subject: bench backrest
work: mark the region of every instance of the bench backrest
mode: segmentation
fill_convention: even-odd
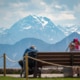
[[[77,66],[78,65],[79,67],[80,63],[80,52],[38,52],[37,57],[38,59],[42,60],[53,63],[63,65],[67,65],[71,66],[76,65]],[[40,66],[49,66],[49,64],[45,64],[45,63],[38,62],[37,65]]]

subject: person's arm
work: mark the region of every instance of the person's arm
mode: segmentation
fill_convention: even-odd
[[[26,49],[23,55],[24,56],[27,54],[28,50],[29,49]]]

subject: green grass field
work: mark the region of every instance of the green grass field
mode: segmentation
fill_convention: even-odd
[[[30,78],[27,80],[80,80],[80,78]],[[10,77],[6,77],[0,76],[0,80],[26,80],[26,78],[18,78]]]

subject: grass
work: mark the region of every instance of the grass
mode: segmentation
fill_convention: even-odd
[[[18,78],[10,77],[6,77],[0,76],[0,80],[26,80],[22,78]]]
[[[27,80],[80,80],[80,78],[30,78]],[[26,80],[26,78],[20,78],[8,77],[0,76],[0,80]]]

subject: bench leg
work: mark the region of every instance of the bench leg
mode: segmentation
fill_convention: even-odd
[[[37,68],[34,70],[33,78],[34,77],[35,78],[39,77],[40,79],[41,75],[41,69]]]
[[[41,78],[41,69],[38,68],[38,77]]]

